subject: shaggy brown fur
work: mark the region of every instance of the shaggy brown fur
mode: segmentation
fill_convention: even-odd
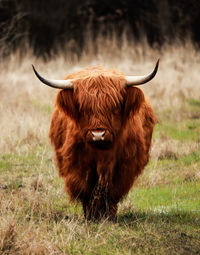
[[[96,220],[106,216],[110,219],[115,219],[117,210],[117,204],[130,190],[136,178],[144,168],[148,161],[152,135],[154,125],[156,122],[156,118],[151,107],[147,102],[142,91],[135,87],[126,87],[124,75],[118,71],[106,69],[99,67],[92,67],[85,70],[66,76],[77,80],[73,81],[74,86],[74,90],[60,90],[57,96],[55,108],[52,119],[49,136],[56,152],[56,160],[60,175],[64,178],[66,191],[72,200],[81,200],[86,218]],[[111,143],[109,147],[101,148],[96,147],[88,143],[89,135],[90,130],[106,130],[105,140],[108,139]]]

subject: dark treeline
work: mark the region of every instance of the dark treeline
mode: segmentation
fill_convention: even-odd
[[[56,52],[58,48],[62,48],[69,44],[71,45],[71,49],[79,55],[87,42],[87,36],[88,30],[94,41],[99,32],[106,36],[113,31],[120,37],[127,26],[129,33],[136,41],[140,41],[144,35],[147,39],[148,43],[152,46],[161,46],[164,42],[173,43],[174,40],[183,40],[189,36],[196,45],[200,45],[200,31],[199,27],[200,17],[200,0],[149,0],[100,0],[38,0],[31,1],[25,0],[0,0],[0,48],[2,53],[6,55],[20,47],[22,50],[25,43],[29,45],[37,56],[50,56]]]

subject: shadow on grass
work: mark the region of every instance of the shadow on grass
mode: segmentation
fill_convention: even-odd
[[[133,226],[138,224],[139,223],[153,223],[157,224],[162,223],[175,223],[179,225],[184,224],[188,224],[191,226],[200,227],[200,211],[191,212],[177,211],[173,210],[168,212],[150,212],[152,211],[146,212],[141,211],[129,212],[125,213],[118,216],[118,224],[122,226],[123,225]]]
[[[200,227],[200,212],[197,211],[193,212],[178,211],[173,210],[175,211],[165,212],[158,212],[146,211],[148,212],[140,211],[131,211],[124,213],[119,214],[118,217],[117,223],[121,226],[136,226],[139,224],[137,223],[145,224],[143,223],[152,224],[160,224],[158,223],[167,224],[175,224],[179,225],[184,224],[188,224],[195,227]],[[73,220],[75,221],[77,220],[81,222],[85,222],[85,219],[82,213],[77,214],[77,213],[71,214],[73,213],[69,212],[65,211],[53,211],[51,214],[51,220],[58,222],[59,222],[64,219],[65,220],[69,221]]]

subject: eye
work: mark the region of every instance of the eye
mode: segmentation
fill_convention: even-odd
[[[115,108],[113,111],[113,114],[116,115],[120,115],[122,111],[122,108],[121,107],[117,107],[119,108]]]
[[[78,104],[74,104],[75,108],[77,111],[77,112],[81,112],[79,110],[79,108]]]
[[[114,115],[118,115],[119,113],[119,109],[114,109],[113,113]]]

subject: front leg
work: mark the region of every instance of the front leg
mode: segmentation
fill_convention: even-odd
[[[117,205],[116,203],[111,202],[110,198],[109,197],[108,186],[104,187],[97,183],[91,195],[90,199],[82,201],[82,204],[85,218],[88,220],[97,221],[101,220],[103,218],[107,218],[107,219],[112,221],[116,221]]]

